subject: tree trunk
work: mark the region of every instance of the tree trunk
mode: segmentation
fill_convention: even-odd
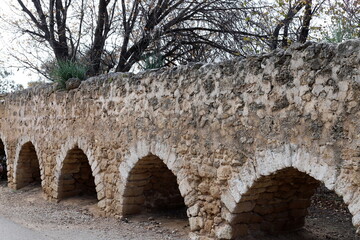
[[[308,0],[306,1],[304,17],[302,26],[298,41],[302,43],[305,43],[307,39],[309,34],[310,24],[312,17],[312,9],[311,4],[312,6],[312,0]]]
[[[106,0],[99,0],[99,6],[97,24],[94,35],[94,40],[90,53],[90,68],[88,72],[88,75],[92,76],[96,75],[100,73],[101,57],[103,53],[104,49],[104,47],[108,32],[108,30],[110,27],[109,17],[107,9],[107,5],[108,5],[110,1]]]

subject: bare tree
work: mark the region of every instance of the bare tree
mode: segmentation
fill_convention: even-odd
[[[338,3],[340,7],[344,12],[346,14],[345,18],[349,20],[348,21],[352,23],[354,27],[356,27],[359,32],[358,35],[360,38],[360,33],[359,29],[360,25],[360,2],[356,0],[343,0],[339,2]]]
[[[267,37],[255,33],[239,30],[231,23],[235,21],[234,17],[242,15],[244,11],[250,11],[254,7],[248,8],[239,6],[238,1],[230,0],[187,1],[183,0],[161,0],[141,1],[133,0],[130,5],[123,0],[121,2],[122,23],[121,27],[123,39],[120,49],[119,59],[116,67],[116,71],[123,72],[129,71],[133,65],[150,54],[160,54],[165,61],[165,65],[170,65],[182,60],[198,60],[211,53],[210,49],[232,55],[238,55],[241,47],[241,41],[235,41],[241,39],[245,36],[253,36],[258,38]]]
[[[291,41],[292,42],[297,41],[303,43],[307,41],[309,34],[311,21],[313,17],[319,10],[324,5],[325,0],[321,0],[316,3],[312,0],[297,0],[295,1],[289,1],[286,6],[287,10],[286,14],[283,14],[283,19],[279,20],[274,29],[271,35],[271,40],[269,45],[271,49],[276,49],[281,41],[283,47],[287,47]],[[281,37],[280,33],[281,29],[283,32]],[[292,38],[290,35],[290,31],[292,31]],[[298,16],[302,13],[302,16]],[[296,19],[298,21],[296,24]],[[279,38],[282,37],[282,39]]]
[[[31,23],[31,28],[22,28],[22,31],[29,34],[39,41],[47,42],[51,48],[57,61],[66,60],[73,61],[79,58],[85,59],[89,67],[89,75],[94,75],[104,71],[129,71],[134,64],[155,53],[162,57],[167,65],[175,64],[179,62],[203,60],[209,52],[218,54],[239,55],[242,48],[242,40],[245,36],[257,38],[266,38],[266,36],[252,32],[242,31],[234,24],[236,16],[241,16],[255,8],[240,6],[236,0],[210,0],[206,1],[188,0],[151,0],[147,1],[103,0],[94,1],[50,0],[46,5],[44,1],[33,0],[31,4],[22,0],[16,0]],[[69,15],[77,13],[76,27],[69,27]],[[118,41],[112,44],[106,43],[110,36]],[[76,9],[71,8],[74,3],[78,4]],[[97,8],[97,14],[87,15],[87,13],[94,13]],[[84,37],[87,42],[82,41]]]
[[[86,0],[81,0],[79,5],[76,5],[75,10],[73,5],[80,1],[64,0],[50,0],[45,6],[44,1],[36,0],[32,0],[32,5],[28,4],[22,0],[17,0],[22,10],[32,23],[32,29],[25,29],[19,26],[24,32],[29,34],[39,41],[44,41],[49,44],[54,54],[57,61],[75,61],[80,50],[79,48],[82,39],[86,33],[83,33],[83,28],[86,9],[90,6]],[[90,64],[89,65],[89,74],[93,75],[99,72],[102,54],[108,34],[110,30],[113,19],[115,6],[117,0],[114,1],[112,8],[108,9],[111,0],[99,0],[97,8],[98,10],[95,31],[92,37],[93,40],[88,52]],[[70,9],[75,14],[76,22],[75,27],[69,28],[69,15]],[[86,42],[86,45],[91,44]]]
[[[27,29],[23,29],[23,31],[39,38],[48,42],[53,50],[57,60],[68,60],[74,57],[75,54],[74,49],[69,49],[68,43],[67,30],[67,16],[69,7],[71,3],[71,0],[65,1],[64,3],[60,0],[50,0],[47,13],[44,11],[41,0],[33,0],[33,6],[35,9],[35,14],[26,6],[22,0],[17,0],[22,9],[25,13],[30,19],[33,23],[35,27],[33,30]]]
[[[105,47],[105,43],[108,37],[114,17],[115,9],[118,0],[114,0],[112,6],[110,10],[108,10],[108,6],[112,0],[99,0],[98,7],[98,14],[96,27],[93,39],[94,39],[93,43],[90,50],[90,66],[89,75],[95,75],[99,73],[101,65],[102,60],[102,56],[104,52]]]
[[[134,0],[65,0],[16,0],[29,21],[28,25],[17,25],[23,32],[27,33],[40,43],[47,43],[57,61],[83,61],[88,67],[88,76],[110,71],[127,72],[134,68],[137,64],[151,58],[160,63],[153,66],[173,65],[194,61],[214,61],[235,56],[243,56],[280,47],[287,47],[290,42],[296,41],[305,42],[311,33],[311,26],[312,20],[319,11],[325,0],[276,0],[275,2],[266,0],[150,0],[143,1]],[[31,62],[27,61],[28,66],[32,66]]]

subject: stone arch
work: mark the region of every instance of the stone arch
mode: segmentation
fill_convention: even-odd
[[[82,138],[69,138],[63,146],[56,160],[57,164],[56,165],[55,174],[56,190],[53,192],[52,197],[58,200],[69,197],[85,194],[86,195],[91,194],[97,195],[98,201],[103,199],[98,197],[103,194],[104,189],[101,182],[100,166],[95,158],[90,144],[89,143],[88,139]]]
[[[350,212],[353,216],[353,225],[358,228],[359,224],[359,210],[354,208],[360,200],[359,190],[355,189],[356,193],[354,193],[354,186],[344,178],[342,171],[322,160],[319,156],[313,155],[306,151],[294,145],[286,145],[281,148],[273,150],[268,150],[256,153],[255,160],[249,161],[241,168],[239,173],[233,176],[229,182],[229,189],[222,195],[221,199],[224,206],[222,209],[222,216],[226,223],[217,227],[216,233],[219,238],[230,239],[234,239],[251,234],[257,234],[263,232],[278,233],[285,230],[289,231],[301,228],[304,224],[304,220],[307,213],[307,209],[310,204],[310,199],[319,184],[323,183],[328,189],[333,191],[338,195],[342,197]],[[351,191],[352,197],[350,198],[345,195]]]
[[[194,194],[184,172],[181,168],[182,162],[170,148],[165,144],[149,144],[144,141],[140,141],[135,146],[130,149],[130,153],[125,157],[125,161],[121,163],[119,168],[121,184],[120,189],[120,194],[121,214],[124,215],[139,213],[145,205],[156,207],[160,204],[168,208],[183,206],[189,207],[189,200]],[[172,201],[172,205],[168,203]]]
[[[37,153],[38,153],[35,146],[32,141],[28,141],[27,139],[23,139],[18,146],[16,153],[16,158],[14,168],[15,184],[15,188],[18,189],[22,188],[32,183],[37,183],[41,184],[43,177],[42,173],[40,169],[43,169]]]
[[[64,160],[62,169],[59,177],[58,198],[60,199],[74,196],[79,195],[92,195],[96,194],[95,184],[90,165],[89,164],[88,159],[84,152],[77,146],[76,146],[70,150],[69,150]]]
[[[0,175],[0,181],[7,181],[7,160],[7,152],[5,144],[3,141],[3,139],[0,133],[0,170],[1,168]]]

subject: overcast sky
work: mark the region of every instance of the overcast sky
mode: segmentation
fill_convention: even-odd
[[[17,83],[21,84],[26,88],[28,81],[34,81],[38,80],[38,76],[32,72],[28,70],[23,69],[16,67],[18,64],[9,56],[8,51],[12,48],[16,48],[18,43],[16,38],[11,32],[6,30],[7,26],[6,22],[1,19],[0,26],[1,29],[0,34],[0,61],[1,67],[5,67],[7,71],[12,72],[12,75],[8,77],[13,80]],[[8,16],[14,17],[14,15],[9,6],[9,2],[10,3],[15,1],[9,0],[0,0],[0,13],[1,17]]]

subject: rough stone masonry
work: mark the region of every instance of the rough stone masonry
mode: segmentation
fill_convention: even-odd
[[[144,208],[186,207],[191,230],[190,237],[194,239],[240,239],[244,236],[277,233],[294,230],[303,226],[309,200],[317,186],[321,183],[341,196],[351,212],[353,225],[360,228],[360,39],[336,45],[317,43],[296,44],[285,50],[278,50],[269,54],[214,64],[196,64],[135,74],[123,73],[103,75],[83,81],[79,87],[66,91],[55,91],[51,85],[26,90],[6,96],[0,105],[0,137],[7,159],[9,187],[17,189],[38,181],[49,199],[58,200],[80,194],[95,194],[100,208],[109,216],[119,216],[140,213]]]

